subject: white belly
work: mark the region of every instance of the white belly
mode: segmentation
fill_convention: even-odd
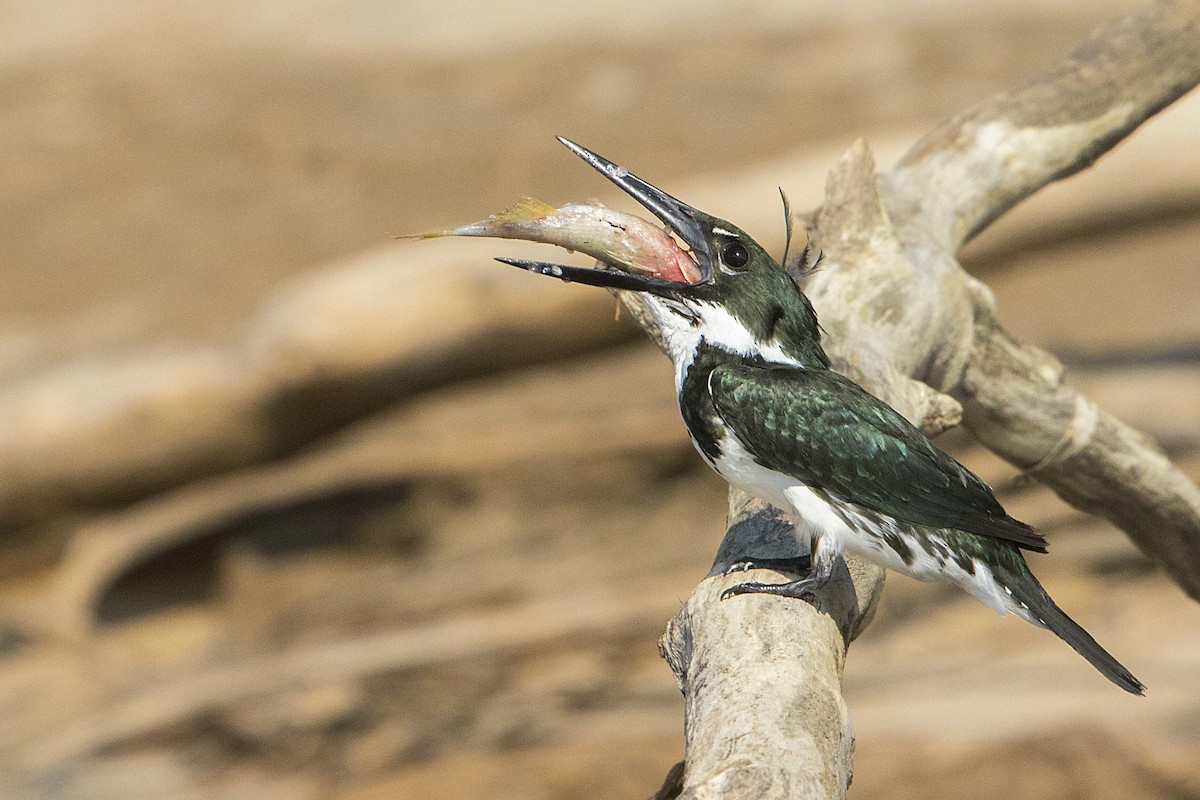
[[[994,578],[988,566],[975,559],[972,571],[965,570],[951,559],[934,557],[924,542],[890,518],[864,515],[854,504],[825,499],[795,478],[761,466],[731,434],[721,441],[722,454],[712,466],[730,483],[793,515],[796,538],[811,542],[814,536],[821,538],[821,547],[832,547],[837,553],[852,553],[884,568],[924,581],[942,581],[956,584],[1002,615],[1012,610],[1025,618],[1026,612]],[[897,537],[908,547],[911,561],[906,561],[897,550],[887,545],[887,537]],[[938,539],[936,530],[925,529],[925,537]]]

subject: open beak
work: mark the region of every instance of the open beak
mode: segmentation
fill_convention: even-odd
[[[545,262],[503,258],[495,259],[501,262],[566,281],[623,290],[642,291],[669,297],[684,293],[691,287],[711,281],[714,260],[710,242],[698,211],[603,157],[559,135],[559,141],[649,210],[685,243],[702,276],[697,282],[679,281],[644,275],[589,268],[572,267]]]

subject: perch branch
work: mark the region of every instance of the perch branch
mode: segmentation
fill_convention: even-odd
[[[1200,488],[1168,460],[1155,443],[1062,382],[1062,368],[1055,359],[1034,347],[1021,346],[987,314],[981,316],[975,351],[956,393],[963,401],[965,427],[987,447],[1050,486],[1073,507],[1104,517],[1118,526],[1190,596],[1200,600]]]
[[[848,711],[840,689],[847,644],[871,620],[882,583],[882,570],[854,558],[841,565],[834,579],[820,591],[816,606],[766,596],[746,602],[720,602],[721,591],[745,579],[744,574],[724,575],[726,568],[748,553],[766,557],[798,556],[790,523],[760,501],[733,490],[730,507],[730,528],[712,571],[670,623],[659,645],[686,696],[687,757],[682,779],[686,797],[809,798],[842,796],[850,782],[853,738]]]
[[[990,291],[964,273],[954,257],[960,244],[1036,189],[1084,167],[1200,80],[1200,12],[1194,3],[1158,2],[1104,26],[1064,63],[1013,93],[1003,93],[936,129],[917,144],[894,170],[878,177],[866,145],[858,142],[831,171],[824,205],[807,218],[811,237],[826,256],[826,267],[807,280],[805,289],[817,308],[838,367],[930,431],[953,423],[958,408],[928,386],[957,394],[968,426],[989,448],[1033,471],[1079,508],[1105,515],[1124,528],[1195,597],[1200,583],[1200,492],[1145,439],[1061,384],[1058,363],[1036,349],[1019,346],[995,321]],[[852,561],[828,590],[849,603],[822,596],[819,609],[764,597],[735,605],[717,600],[727,579],[715,574],[701,584],[669,627],[661,645],[685,695],[686,756],[680,797],[841,797],[849,781],[852,738],[839,688],[846,644],[868,622],[883,579]],[[766,526],[762,513],[748,517],[737,498],[725,549],[762,553],[744,532],[751,519]],[[784,654],[762,676],[763,653]]]
[[[1200,78],[1200,17],[1195,0],[1160,0],[1099,27],[1080,47],[1060,64],[1013,91],[1002,92],[938,126],[916,143],[889,174],[881,176],[889,209],[898,219],[919,220],[928,235],[952,253],[1015,204],[1048,184],[1086,168],[1153,115],[1192,89]]]
[[[957,264],[947,255],[1005,211],[1037,189],[1087,167],[1150,116],[1200,83],[1200,3],[1162,0],[1102,26],[1062,64],[1014,91],[1002,93],[935,129],[908,152],[894,170],[880,177],[882,196],[906,252],[923,268],[929,290],[943,277],[962,275]],[[942,292],[961,362],[922,376],[963,403],[965,426],[988,448],[1042,480],[1073,506],[1115,522],[1192,597],[1200,600],[1200,490],[1146,438],[1063,383],[1063,368],[1053,357],[1036,348],[1021,345],[997,322],[990,291],[963,275],[958,292]]]
[[[731,494],[730,526],[710,576],[700,584],[670,624],[659,646],[684,692],[687,747],[681,797],[776,798],[843,796],[850,779],[853,737],[841,692],[841,674],[847,645],[869,623],[883,586],[883,570],[856,558],[848,558],[819,595],[817,607],[763,595],[745,595],[732,602],[719,602],[721,591],[745,577],[723,575],[726,566],[749,557],[789,557],[799,555],[789,523],[780,522],[781,513],[735,490]],[[900,344],[914,337],[912,331],[880,340],[831,337],[828,343],[838,369],[862,383],[932,434],[958,423],[958,403],[889,367],[899,356],[869,342]],[[873,161],[861,143],[830,174],[824,220],[840,232],[827,252],[840,263],[853,263],[871,248],[877,228],[887,222],[874,181]],[[661,339],[639,295],[622,294],[622,300],[655,341]],[[886,269],[903,268],[898,245],[892,244]],[[843,328],[848,321],[830,311],[829,318]],[[901,329],[909,323],[897,316]]]

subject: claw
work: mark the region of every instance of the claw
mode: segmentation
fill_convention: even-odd
[[[738,572],[745,572],[755,569],[768,569],[795,574],[808,574],[811,567],[811,560],[809,556],[797,556],[788,558],[751,558],[733,563],[727,567],[723,574],[728,575]]]
[[[815,590],[817,586],[816,582],[808,578],[795,581],[780,583],[770,583],[750,582],[738,584],[723,591],[720,600],[726,600],[734,596],[744,594],[767,594],[776,596],[793,598],[812,602],[816,600]]]

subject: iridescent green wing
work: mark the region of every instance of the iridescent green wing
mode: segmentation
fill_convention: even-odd
[[[938,448],[892,408],[846,378],[832,371],[777,367],[768,368],[728,365],[713,370],[708,386],[717,411],[758,463],[835,497],[913,524],[936,528],[950,528],[1005,540],[1027,549],[1046,552],[1046,541],[1031,527],[1009,516],[983,481]]]

